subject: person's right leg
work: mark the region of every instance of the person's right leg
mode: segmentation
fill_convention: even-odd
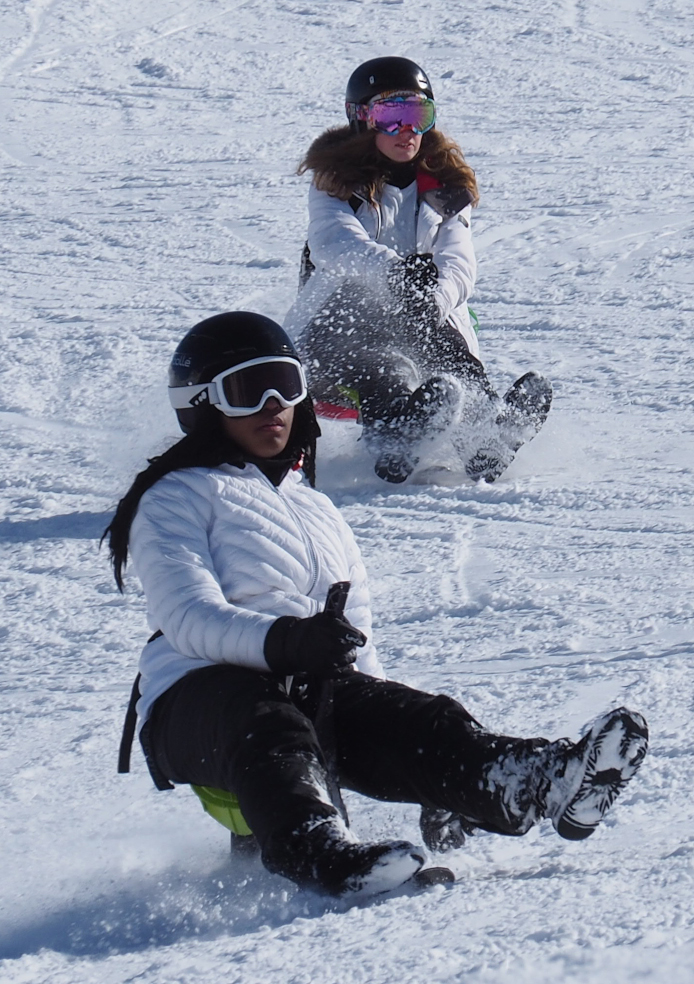
[[[265,867],[302,885],[335,894],[369,888],[377,875],[382,885],[398,884],[420,867],[424,856],[406,841],[363,845],[352,836],[329,797],[324,757],[311,719],[298,708],[286,691],[283,678],[227,664],[193,671],[175,684],[156,701],[147,727],[148,748],[162,774],[175,783],[190,783],[235,792],[244,818],[258,840]]]
[[[302,333],[298,343],[314,399],[344,405],[346,393],[358,404],[361,414],[364,441],[375,460],[377,474],[389,482],[403,481],[415,466],[417,459],[416,447],[422,440],[443,430],[451,421],[457,406],[460,386],[438,373],[426,371],[427,348],[424,339],[418,337],[368,288],[354,281],[347,281],[336,289]],[[471,374],[485,376],[481,364],[470,356]],[[462,357],[447,361],[459,370]]]
[[[280,822],[289,826],[299,825],[307,819],[333,818],[337,812],[326,793],[325,765],[312,723],[297,708],[287,694],[280,677],[226,664],[193,671],[177,682],[156,701],[147,727],[150,750],[161,772],[173,782],[215,787],[235,793],[245,819],[262,846]]]
[[[415,364],[403,354],[403,348],[394,336],[388,312],[372,291],[355,281],[346,281],[337,288],[302,332],[297,344],[305,366],[312,395],[315,399],[340,403],[350,391],[357,396],[362,412],[369,422],[390,419],[401,400],[406,398],[420,383]]]

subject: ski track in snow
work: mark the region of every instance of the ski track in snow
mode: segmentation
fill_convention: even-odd
[[[0,980],[20,984],[224,982],[403,982],[689,984],[694,970],[693,561],[692,506],[694,450],[691,333],[694,299],[694,125],[691,112],[694,26],[689,0],[526,0],[510,5],[477,0],[244,0],[161,0],[153,12],[128,0],[115,7],[104,0],[0,0],[0,187],[0,426],[2,577],[0,752],[3,887],[0,914]],[[123,598],[115,590],[98,539],[135,471],[176,436],[164,386],[168,358],[179,337],[204,315],[246,307],[281,319],[293,298],[306,223],[306,180],[293,173],[304,149],[326,126],[339,124],[345,79],[361,59],[391,52],[415,58],[432,76],[443,128],[460,141],[479,177],[483,199],[474,219],[481,273],[473,305],[480,318],[482,355],[500,390],[528,367],[543,370],[555,383],[555,406],[543,431],[494,486],[386,488],[373,477],[353,425],[327,424],[318,478],[356,530],[372,579],[377,642],[391,677],[459,697],[486,726],[514,733],[573,737],[605,707],[624,702],[646,714],[652,749],[640,774],[589,842],[563,843],[546,822],[521,839],[479,834],[448,858],[460,881],[416,896],[407,890],[352,908],[301,893],[251,863],[229,863],[226,837],[185,789],[162,795],[153,789],[137,751],[130,778],[114,775],[121,721],[146,628],[141,594],[133,578]],[[415,808],[350,797],[347,803],[360,836],[419,838]]]

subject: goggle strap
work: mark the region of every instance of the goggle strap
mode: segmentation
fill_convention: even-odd
[[[216,405],[219,403],[216,384],[212,382],[181,387],[169,387],[168,392],[171,405],[174,409],[189,409],[204,405],[208,403]]]

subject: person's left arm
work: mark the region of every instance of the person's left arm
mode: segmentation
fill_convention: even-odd
[[[441,315],[441,322],[445,321],[454,310],[466,302],[472,295],[476,278],[476,262],[471,227],[471,207],[467,206],[458,214],[442,220],[432,249],[433,260],[438,270],[438,280],[434,293]]]

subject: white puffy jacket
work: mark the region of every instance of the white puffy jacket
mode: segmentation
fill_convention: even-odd
[[[371,286],[382,297],[387,296],[387,275],[392,263],[412,252],[432,253],[439,272],[438,283],[435,294],[442,318],[460,331],[473,355],[479,356],[477,338],[470,321],[467,305],[475,284],[476,264],[471,228],[471,205],[452,215],[446,215],[429,202],[436,204],[436,193],[424,197],[418,195],[417,183],[413,183],[404,190],[387,184],[376,207],[363,202],[355,213],[350,204],[312,186],[309,192],[309,218],[308,241],[311,261],[316,268],[285,318],[284,327],[294,338],[299,338],[303,329],[320,309],[339,283],[347,279],[354,279]]]
[[[150,628],[164,634],[146,645],[140,658],[140,698],[137,709],[141,724],[147,719],[154,700],[190,670],[225,662],[269,672],[262,652],[267,631],[276,618],[283,615],[307,617],[323,609],[329,584],[342,580],[352,581],[345,616],[369,638],[366,646],[358,651],[357,668],[379,678],[384,675],[371,639],[371,613],[365,569],[353,533],[329,498],[305,485],[298,472],[290,472],[277,488],[251,463],[242,468],[230,465],[172,471],[143,495],[131,529],[129,547],[132,562],[146,595]]]

